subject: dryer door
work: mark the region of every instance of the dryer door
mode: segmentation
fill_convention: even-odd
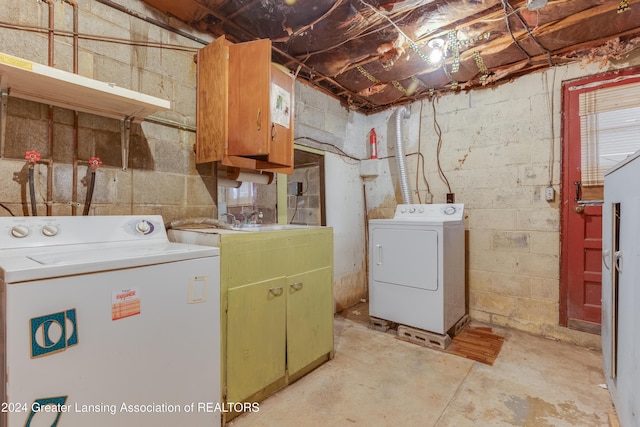
[[[374,281],[434,291],[438,289],[438,232],[432,229],[414,228],[373,228],[372,233],[370,260],[372,267]]]

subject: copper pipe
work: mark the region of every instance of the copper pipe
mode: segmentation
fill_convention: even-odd
[[[63,2],[68,4],[72,6],[73,10],[73,71],[76,75],[78,72],[78,43],[79,39],[78,10],[78,4],[73,0],[63,0]]]
[[[76,216],[77,212],[77,202],[78,180],[78,159],[79,153],[78,126],[79,128],[78,119],[78,113],[76,110],[74,113],[73,142],[73,159],[72,182],[72,195],[71,214]]]
[[[51,217],[52,211],[52,203],[51,205],[53,190],[53,161],[54,139],[54,134],[53,127],[54,123],[53,112],[53,107],[49,105],[48,122],[48,138],[50,159],[47,174],[47,184],[46,215]],[[46,3],[47,3],[49,8],[48,23],[48,65],[54,67],[54,4],[53,0],[41,0]]]
[[[170,50],[189,52],[195,53],[199,50],[198,48],[175,44],[159,42],[155,42],[148,40],[133,40],[130,38],[111,37],[84,33],[78,33],[78,39],[88,40],[133,46],[139,46]],[[47,33],[49,29],[35,26],[10,24],[6,22],[0,22],[0,28],[5,28],[37,33]],[[73,32],[64,30],[54,30],[54,35],[73,37]]]
[[[45,201],[46,215],[51,217],[52,204],[53,206],[52,194],[49,193],[52,192],[52,185],[51,185],[53,178],[53,163],[52,159],[41,159],[36,162],[40,164],[46,165],[47,169],[47,198]],[[32,215],[36,216],[37,212]]]
[[[48,65],[53,67],[54,63],[54,21],[54,0],[42,0],[43,2],[48,4],[49,11],[48,18]]]
[[[54,125],[54,121],[53,106],[49,106],[48,123],[49,128],[48,132],[49,154],[50,152],[49,166],[47,174],[47,194],[46,215],[51,217],[52,211],[52,205],[48,202],[51,202],[53,198],[53,162],[54,140],[54,133],[53,129]]]
[[[74,113],[73,140],[73,159],[72,182],[72,192],[71,215],[77,215],[78,183],[78,164],[79,148],[78,129],[79,125],[78,120],[78,113],[76,110]],[[76,2],[72,0],[64,0],[62,1],[72,6],[73,10],[73,72],[78,75],[78,54],[79,48],[78,43],[79,39],[78,22],[78,6]]]

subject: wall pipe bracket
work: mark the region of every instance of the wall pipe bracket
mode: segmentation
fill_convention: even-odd
[[[129,150],[130,143],[131,117],[126,117],[121,120],[121,141],[122,163],[122,170],[124,171],[128,170]]]
[[[8,95],[8,90],[3,88],[0,92],[0,158],[4,158],[5,145],[6,133],[6,119],[7,115]]]

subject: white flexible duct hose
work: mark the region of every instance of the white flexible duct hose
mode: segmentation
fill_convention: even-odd
[[[396,158],[402,195],[404,204],[412,204],[412,198],[410,190],[409,182],[406,170],[405,158],[402,135],[402,119],[410,117],[410,112],[404,105],[398,108],[396,115]]]

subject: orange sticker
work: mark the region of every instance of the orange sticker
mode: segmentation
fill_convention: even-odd
[[[116,320],[140,314],[141,308],[139,290],[135,288],[125,289],[112,293],[112,320]]]

